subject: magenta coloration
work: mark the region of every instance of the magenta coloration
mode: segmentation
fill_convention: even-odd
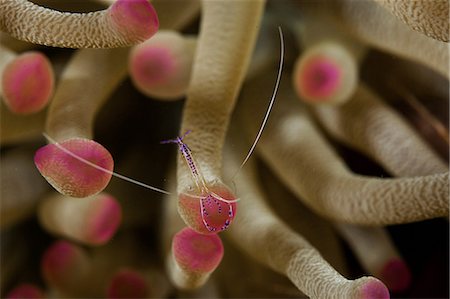
[[[141,93],[153,99],[167,101],[177,100],[186,95],[191,75],[192,65],[196,42],[194,38],[184,36],[177,32],[170,30],[160,30],[153,37],[134,47],[130,53],[129,58],[129,73],[133,83]]]
[[[182,269],[192,272],[201,273],[208,273],[213,271],[219,264],[223,256],[223,245],[221,239],[216,234],[208,235],[201,234],[187,227],[178,232],[173,238],[172,245],[172,250],[175,260]]]
[[[383,298],[389,295],[370,275],[378,276],[390,291],[400,290],[410,278],[402,264],[387,260],[404,253],[420,284],[400,295],[444,297],[448,286],[444,278],[442,235],[447,227],[439,218],[448,215],[448,145],[441,151],[435,143],[448,143],[448,134],[431,136],[421,129],[434,128],[448,119],[444,91],[448,91],[447,48],[425,36],[417,34],[404,24],[397,29],[395,16],[379,4],[447,2],[422,0],[372,1],[338,0],[331,5],[326,1],[249,1],[96,0],[93,5],[80,1],[56,1],[54,10],[46,8],[48,0],[0,0],[2,15],[0,27],[12,25],[16,36],[30,42],[80,48],[76,50],[39,47],[53,62],[61,75],[57,94],[68,101],[52,106],[48,115],[40,113],[37,125],[29,118],[17,118],[0,138],[5,153],[20,147],[35,147],[26,140],[45,129],[61,143],[69,137],[92,136],[108,144],[126,174],[139,176],[157,185],[169,183],[174,196],[160,196],[123,183],[111,186],[112,193],[123,195],[127,219],[125,228],[103,248],[76,248],[82,255],[61,255],[60,285],[47,281],[50,298],[60,291],[76,299],[78,293],[96,292],[96,298],[105,294],[107,284],[121,265],[137,266],[153,279],[153,266],[174,274],[176,287],[197,287],[209,277],[182,272],[165,244],[173,228],[179,225],[174,205],[169,212],[164,203],[170,199],[191,229],[201,234],[213,235],[234,225],[226,234],[232,261],[223,265],[213,277],[218,297],[267,297],[304,296],[320,298]],[[83,244],[92,232],[92,239],[107,239],[120,210],[114,205],[79,204],[80,209],[72,208],[72,202],[90,202],[90,197],[85,200],[74,199],[53,209],[37,207],[49,225],[36,230],[35,221],[22,223],[5,235],[14,254],[30,251],[40,251],[42,234],[59,234]],[[307,82],[310,89],[328,97],[304,99],[308,104],[293,101],[299,84],[282,84],[280,107],[275,109],[260,144],[257,137],[242,166],[258,143],[258,163],[248,163],[249,171],[236,178],[236,186],[228,184],[243,155],[248,133],[255,132],[276,72],[277,46],[275,36],[277,23],[282,23],[290,33],[287,52],[306,58],[302,66],[321,55],[338,67],[321,60]],[[152,103],[160,95],[151,95],[148,100],[126,78],[130,48],[112,49],[136,45],[150,30],[148,24],[155,21],[149,13],[149,1],[157,8],[162,25],[184,42],[166,52],[157,49],[151,54],[159,58],[144,75],[154,84],[171,75],[160,89],[173,90],[180,77],[191,79],[182,93],[186,103]],[[367,241],[362,248],[371,255],[359,254],[359,247],[352,248],[365,273],[351,263],[348,275],[344,266],[349,255],[341,255],[342,244],[330,230],[330,221],[380,226],[401,224],[391,236],[401,250],[387,244],[375,247],[370,234],[360,236]],[[176,127],[183,128],[175,142],[181,153],[170,157],[167,150],[175,145],[155,147],[149,141],[176,137],[169,132]],[[12,173],[5,173],[13,199],[24,191],[38,198],[37,188],[31,183],[17,189]],[[17,44],[1,29],[1,59],[10,47],[35,47],[30,44]],[[18,279],[30,277],[36,271],[27,256]],[[431,117],[421,116],[421,109],[410,109],[409,98],[417,101]],[[430,19],[426,7],[415,10],[420,21]],[[81,176],[70,164],[60,177]],[[303,223],[313,223],[309,209],[315,209],[317,224],[309,230]],[[232,189],[244,198],[237,211]],[[256,272],[258,280],[250,282],[239,277]],[[264,271],[264,267],[283,275],[283,281]],[[184,76],[185,61],[191,62],[190,76]],[[439,223],[408,224],[433,218]],[[294,56],[290,56],[288,76],[292,75]],[[145,232],[163,233],[163,238],[154,238]],[[16,163],[17,168],[31,162],[29,158]],[[349,54],[345,63],[338,57],[342,52]],[[314,48],[324,44],[334,44],[333,48]],[[85,179],[89,182],[102,175],[91,175]],[[193,130],[193,134],[182,136],[186,128]],[[49,156],[60,156],[59,152],[48,150]],[[111,248],[120,254],[102,254]],[[105,165],[100,171],[114,175]],[[189,47],[188,56],[178,54]],[[85,47],[109,48],[102,50],[90,50]],[[23,140],[19,128],[28,133]],[[72,57],[73,52],[99,55],[76,55]],[[17,204],[19,212],[28,207]],[[198,276],[201,281],[189,285]],[[4,286],[18,281],[15,277]],[[350,115],[360,115],[356,122]],[[168,298],[178,295],[169,291]],[[168,52],[176,61],[169,61]]]
[[[42,269],[44,278],[48,281],[57,281],[66,279],[70,270],[78,261],[80,257],[81,253],[78,248],[69,242],[65,241],[57,241],[46,250],[43,256],[41,264]]]
[[[17,57],[7,65],[3,72],[1,85],[4,95],[4,99],[5,103],[11,111],[17,114],[29,114],[38,112],[47,105],[53,93],[54,83],[54,76],[52,67],[50,62],[44,54],[33,51],[22,54]]]
[[[398,258],[395,258],[388,261],[384,266],[380,274],[381,275],[380,279],[384,282],[391,291],[398,292],[404,291],[410,287],[411,283],[411,273],[408,267],[404,261]]]
[[[135,55],[131,56],[130,67],[130,72],[134,82],[143,90],[151,89],[153,87],[160,85],[169,80],[169,78],[175,73],[175,57],[173,57],[169,50],[163,47],[150,47],[135,51]]]
[[[365,299],[389,299],[390,295],[388,290],[386,286],[380,281],[376,280],[372,280],[360,287],[360,294],[358,298]]]
[[[112,6],[110,10],[110,15],[115,24],[122,33],[126,36],[135,37],[142,41],[149,38],[155,34],[159,27],[159,20],[155,9],[148,0],[117,0]]]
[[[7,299],[40,299],[45,297],[43,291],[37,286],[33,284],[27,283],[22,283],[24,284],[20,284],[10,291],[5,297]]]
[[[98,166],[111,172],[113,168],[113,160],[111,155],[104,147],[92,140],[79,138],[75,138],[64,141],[60,144],[49,144],[39,149],[35,154],[34,161],[38,169],[45,179],[57,190],[62,194],[74,197],[85,197],[96,194],[104,189],[110,181],[112,174],[92,167],[81,161],[64,151],[60,149],[60,146],[90,162]]]
[[[96,211],[93,211],[92,221],[87,227],[89,231],[87,232],[89,240],[95,244],[103,244],[110,240],[110,239],[114,234],[119,226],[121,222],[122,216],[122,211],[121,207],[115,198],[109,195],[104,194],[100,194],[101,198]]]
[[[179,149],[191,171],[192,176],[198,190],[201,191],[206,191],[207,189],[206,184],[197,167],[194,161],[194,159],[188,146],[183,141],[183,140],[187,134],[188,135],[191,131],[192,130],[187,130],[182,136],[175,139],[161,141],[162,144],[172,143],[176,143],[179,147]]]
[[[199,169],[196,165],[190,149],[183,141],[184,137],[192,131],[188,130],[181,136],[174,139],[162,141],[163,144],[170,143],[176,143],[190,170],[199,195],[189,194],[183,194],[179,199],[185,199],[190,198],[195,199],[199,199],[199,202],[201,221],[208,233],[216,233],[224,230],[228,228],[235,216],[235,209],[237,200],[227,192],[231,199],[224,198],[213,192],[208,188],[204,179]],[[189,204],[184,203],[183,206],[195,214],[198,208]],[[197,231],[204,232],[195,225],[192,225]]]
[[[306,63],[299,79],[299,84],[304,93],[310,97],[321,98],[330,96],[339,86],[341,78],[341,73],[338,66],[334,62],[327,58],[318,56],[320,57],[315,57]]]
[[[149,294],[149,290],[146,282],[144,277],[139,273],[133,270],[129,269],[123,269],[115,273],[110,282],[107,291],[107,298],[148,298]]]
[[[231,222],[234,217],[233,205],[227,201],[218,197],[218,195],[209,194],[200,199],[201,211],[202,219],[205,226],[210,232],[219,232],[227,229]],[[225,217],[225,220],[222,218]]]

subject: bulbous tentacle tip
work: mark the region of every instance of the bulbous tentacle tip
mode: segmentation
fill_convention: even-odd
[[[357,82],[357,67],[354,60],[346,51],[335,45],[331,46],[325,44],[306,51],[303,55],[299,57],[295,65],[295,69],[293,73],[293,81],[294,87],[300,99],[310,103],[326,103],[331,104],[344,102],[350,98],[356,88]]]
[[[143,41],[150,38],[152,36],[158,31],[159,25],[159,20],[156,11],[151,3],[147,0],[118,0],[110,7],[110,16],[120,32],[134,40],[138,40]]]
[[[198,233],[205,234],[216,234],[227,229],[230,226],[236,215],[237,207],[237,200],[235,195],[223,184],[216,184],[216,185],[209,187],[208,190],[202,193],[198,192],[184,192],[179,194],[178,209],[180,215],[186,224],[188,226]]]
[[[74,266],[77,263],[82,259],[82,252],[76,247],[68,241],[55,241],[44,253],[41,263],[42,274],[47,281],[56,282],[60,279],[64,279]]]
[[[72,138],[58,144],[49,144],[40,148],[36,153],[34,157],[34,162],[42,176],[59,192],[64,195],[81,198],[97,194],[103,190],[108,184],[112,176],[111,172],[114,164],[111,154],[100,144],[92,140],[81,138]],[[74,157],[60,147],[91,163],[109,171],[100,170]]]
[[[4,70],[1,83],[4,96],[5,103],[12,112],[18,114],[29,114],[38,112],[47,105],[53,93],[54,85],[54,73],[50,62],[44,54],[36,51],[29,51],[18,56],[7,65]]]
[[[142,274],[132,270],[128,269],[123,269],[115,273],[112,278],[109,284],[106,297],[111,299],[116,298],[148,298],[149,294],[150,293],[145,279]]]
[[[358,291],[358,294],[357,298],[364,299],[389,299],[390,297],[389,291],[387,287],[379,280],[375,278],[371,277],[368,277],[365,283],[362,284]]]
[[[192,273],[205,274],[212,272],[220,263],[222,259],[224,251],[223,245],[221,239],[217,234],[207,235],[199,233],[190,228],[186,227],[179,232],[173,237],[172,244],[172,251],[174,259],[181,269]]]
[[[301,96],[308,100],[316,99],[317,101],[324,100],[324,98],[331,96],[339,87],[342,77],[341,71],[338,65],[332,60],[323,56],[317,56],[311,58],[304,62],[300,62],[300,65],[297,79],[299,91]]]
[[[176,70],[176,59],[168,48],[161,45],[147,45],[144,43],[137,46],[132,52],[130,58],[130,64],[129,66],[131,78],[140,91],[147,95],[151,96],[154,89],[167,84],[171,77],[173,77]]]
[[[7,299],[38,299],[45,298],[44,293],[40,288],[32,284],[25,283],[17,286],[8,293],[5,297]]]
[[[109,241],[115,233],[121,222],[122,216],[122,210],[120,205],[116,199],[108,194],[102,193],[97,195],[95,208],[93,210],[89,222],[87,226],[86,237],[90,244],[97,245],[102,245]]]
[[[186,38],[177,32],[171,31],[159,31],[154,37],[134,47],[130,54],[129,61],[129,68],[130,76],[134,84],[140,92],[150,97],[154,97],[161,100],[176,100],[182,98],[186,93],[190,81],[193,57],[194,57],[195,41]]]
[[[410,270],[404,261],[398,258],[393,258],[386,263],[383,267],[380,273],[380,278],[387,286],[391,291],[397,292],[401,292],[406,290],[410,287],[412,278]]]

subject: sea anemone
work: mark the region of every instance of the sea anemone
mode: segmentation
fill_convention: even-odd
[[[331,298],[448,297],[449,136],[448,130],[449,68],[449,2],[445,0],[344,0],[322,1],[296,0],[96,0],[90,1],[0,0],[0,74],[1,214],[1,296],[8,298],[92,297],[113,298],[246,298],[250,297]]]

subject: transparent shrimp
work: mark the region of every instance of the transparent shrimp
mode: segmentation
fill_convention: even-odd
[[[181,136],[180,136],[175,139],[165,140],[161,142],[162,144],[173,143],[177,144],[181,154],[190,170],[194,183],[197,188],[197,192],[201,195],[189,194],[184,194],[191,198],[198,199],[199,201],[201,219],[204,225],[209,232],[213,232],[225,230],[230,224],[235,215],[233,207],[233,203],[235,203],[240,199],[232,200],[228,200],[213,192],[208,187],[203,176],[201,171],[198,167],[191,150],[183,140],[187,134],[188,134],[192,131],[188,130]],[[223,221],[223,223],[213,224],[213,218],[222,214],[227,216]]]
[[[178,145],[179,149],[189,168],[194,182],[200,195],[189,194],[189,198],[198,198],[200,205],[200,213],[202,221],[208,231],[213,232],[225,230],[230,224],[235,215],[233,204],[240,200],[238,199],[232,200],[228,200],[211,191],[207,185],[201,171],[198,167],[191,150],[183,140],[192,130],[188,130],[183,135],[171,140],[162,141],[162,143],[174,143]],[[280,27],[278,27],[280,38],[281,47],[280,62],[277,78],[273,93],[267,110],[258,133],[253,144],[244,160],[232,178],[232,181],[237,173],[241,170],[252,154],[261,136],[269,116],[274,103],[281,79],[282,69],[284,61],[284,41],[282,31]],[[221,222],[212,220],[217,218],[221,218]],[[224,214],[227,218],[222,218]]]
[[[189,168],[192,175],[193,180],[199,192],[206,192],[207,190],[206,184],[204,179],[195,162],[190,149],[187,144],[183,142],[184,137],[189,134],[192,130],[187,130],[183,135],[178,137],[175,139],[165,140],[160,142],[161,144],[174,143],[178,145],[179,149],[185,160]]]

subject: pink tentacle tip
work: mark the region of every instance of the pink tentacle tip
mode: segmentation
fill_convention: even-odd
[[[214,271],[220,263],[223,256],[224,250],[222,242],[219,236],[215,234],[211,235],[203,235],[187,227],[178,232],[173,238],[172,243],[172,252],[175,260],[180,267],[186,271],[205,274]]]
[[[386,263],[383,267],[380,273],[380,278],[387,286],[391,291],[398,292],[405,291],[410,287],[411,283],[411,273],[408,267],[404,261],[398,258],[393,258]]]
[[[50,62],[44,54],[34,51],[27,52],[18,56],[5,67],[1,81],[5,103],[12,112],[18,114],[29,114],[38,112],[47,105],[53,93],[54,85],[54,76],[53,69]]]
[[[116,231],[119,226],[121,222],[122,216],[122,210],[120,205],[115,198],[107,194],[100,194],[96,196],[101,198],[95,199],[98,201],[95,207],[92,212],[90,222],[87,226],[87,239],[93,244],[101,245],[109,241]]]
[[[358,298],[365,299],[389,299],[390,297],[389,291],[387,287],[380,281],[378,279],[372,278],[369,280],[361,286],[359,290],[359,294]]]
[[[5,297],[7,299],[38,299],[45,298],[44,292],[37,286],[36,285],[27,283],[22,283],[24,284],[20,284],[10,291]]]
[[[66,241],[57,241],[47,249],[44,253],[41,264],[43,275],[48,281],[59,281],[60,279],[64,279],[81,257],[82,254],[77,247]]]
[[[125,36],[129,36],[140,41],[146,40],[155,34],[159,27],[159,22],[156,10],[148,0],[118,0],[110,7],[110,15],[113,22],[117,27],[119,31],[123,33]]]
[[[136,47],[131,54],[130,59],[130,75],[135,85],[142,91],[147,94],[151,94],[153,89],[167,83],[176,71],[176,65],[175,58],[169,49],[163,46],[147,45],[144,43]]]
[[[206,192],[198,194],[194,193],[183,193],[179,194],[178,209],[181,216],[188,226],[199,233],[204,234],[216,234],[227,229],[233,221],[236,215],[237,208],[236,197],[228,188],[223,185],[217,185],[215,186],[211,186]]]
[[[340,86],[342,78],[342,73],[338,64],[335,63],[332,59],[322,56],[314,56],[305,61],[298,71],[297,79],[298,89],[301,97],[307,100],[323,101],[328,97],[332,96]]]
[[[114,274],[111,280],[107,289],[107,298],[148,298],[149,294],[148,286],[146,281],[142,274],[133,270],[127,269],[123,269]]]
[[[77,138],[73,138],[58,144],[61,147],[54,144],[50,144],[40,148],[36,153],[34,157],[34,161],[36,166],[42,175],[56,190],[62,194],[73,197],[87,197],[98,193],[106,187],[112,176],[111,172],[113,168],[113,160],[111,154],[103,146],[96,142],[88,139]],[[109,171],[109,172],[95,168],[91,165],[85,163],[74,157],[60,147],[98,166]]]

